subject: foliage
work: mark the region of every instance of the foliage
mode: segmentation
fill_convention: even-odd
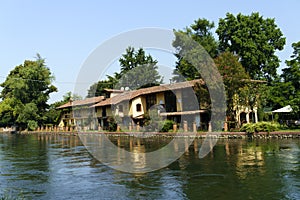
[[[159,74],[157,70],[158,69],[157,65],[157,61],[153,59],[151,55],[146,55],[145,51],[141,48],[136,51],[133,47],[127,47],[126,52],[119,60],[121,68],[120,73],[115,72],[113,76],[107,75],[107,79],[99,81],[90,86],[87,97],[102,96],[106,95],[105,89],[119,89],[127,87],[131,89],[136,89],[158,85],[162,83],[162,78]]]
[[[243,91],[251,88],[245,87],[247,85],[249,78],[249,76],[239,61],[238,62],[239,57],[227,51],[222,53],[214,60],[216,65],[217,66],[220,73],[223,78],[223,80],[225,87],[226,92],[227,112],[227,116],[233,119],[229,119],[231,120],[235,120],[237,116],[234,115],[236,115],[235,111],[236,101],[237,98],[241,99],[245,99],[246,97],[242,94],[245,94],[241,91]],[[239,105],[241,106],[246,104],[246,102],[239,101]]]
[[[278,78],[273,81],[272,81],[270,85],[269,84],[270,93],[268,97],[268,107],[272,108],[274,111],[274,109],[278,109],[285,106],[289,104],[289,100],[292,98],[291,94],[292,94],[294,89],[291,84],[290,82],[283,82],[282,79]]]
[[[240,12],[236,17],[233,14],[227,13],[225,18],[219,20],[219,25],[216,31],[219,37],[219,46],[221,51],[229,50],[230,52],[240,55],[241,63],[252,79],[257,79],[266,78],[271,81],[277,74],[276,70],[279,66],[280,59],[275,54],[275,50],[282,50],[285,44],[285,39],[281,31],[277,26],[274,19],[269,18],[265,19],[257,13],[253,13],[249,16],[243,15]]]
[[[206,86],[207,86],[209,94],[207,96],[214,97],[209,99],[205,100],[206,102],[210,102],[210,105],[215,105],[211,109],[211,118],[215,121],[225,120],[226,101],[225,96],[225,90],[223,82],[219,72],[212,58],[203,47],[189,36],[183,33],[175,32],[175,39],[172,45],[177,48],[177,53],[183,58],[189,61],[200,73],[204,80]],[[216,126],[212,126],[214,130],[221,130],[220,123],[215,123]]]
[[[300,41],[296,43],[291,44],[294,50],[292,57],[291,55],[292,60],[287,60],[286,63],[288,67],[282,70],[283,72],[281,76],[283,79],[284,83],[288,84],[289,86],[289,100],[288,104],[292,105],[293,111],[294,113],[299,115],[300,113],[300,89],[299,91],[300,85]]]
[[[37,126],[38,128],[38,123],[36,121],[32,120],[28,120],[27,125],[27,127],[29,131],[32,131],[36,130]]]
[[[283,107],[287,105],[291,105],[293,109],[293,113],[295,117],[299,117],[300,113],[300,84],[300,42],[291,44],[294,49],[293,55],[291,56],[291,60],[287,60],[286,63],[287,67],[283,69],[280,77],[271,82],[270,87],[270,94],[268,97],[268,106],[273,109],[277,109]]]
[[[173,130],[173,125],[176,123],[172,120],[167,120],[160,122],[162,123],[161,126],[162,128],[159,130],[162,132],[170,132],[168,131]]]
[[[87,97],[104,96],[106,95],[105,89],[113,89],[116,84],[118,83],[119,77],[120,75],[117,73],[116,72],[114,76],[107,76],[108,79],[106,80],[102,80],[97,82],[90,86],[89,90],[88,88],[88,93]]]
[[[115,119],[113,118],[115,117],[108,117],[107,122],[108,120],[108,128],[107,126],[108,130],[109,131],[116,131],[117,129],[117,124]]]
[[[117,89],[120,89],[122,87],[129,87],[129,89],[137,89],[145,87],[150,87],[156,85],[162,84],[162,78],[158,72],[157,61],[153,59],[151,55],[146,55],[144,50],[140,47],[137,51],[132,47],[127,47],[126,52],[119,60],[121,68],[120,77],[118,84],[116,86]]]
[[[15,124],[23,128],[26,128],[28,120],[32,120],[38,122],[38,124],[44,123],[46,119],[45,114],[49,106],[47,102],[51,93],[57,91],[57,88],[51,84],[53,77],[51,73],[49,68],[45,64],[45,60],[40,57],[40,55],[37,55],[37,60],[33,61],[26,60],[23,64],[15,67],[10,73],[4,82],[0,85],[3,89],[0,96],[3,100],[0,104],[0,122],[2,126],[9,126]]]
[[[174,31],[176,36],[175,41],[174,40],[173,45],[179,52],[182,47],[180,42],[180,38],[178,37],[178,33],[183,34],[191,38],[202,46],[212,58],[215,58],[218,52],[218,44],[213,35],[212,31],[210,30],[214,28],[214,23],[212,22],[207,21],[209,20],[202,18],[204,19],[199,19],[194,21],[194,24],[191,25],[183,30]],[[179,53],[174,55],[179,59],[176,63],[176,68],[173,73],[174,75],[173,80],[177,82],[179,82],[185,80],[191,80],[196,79],[201,77],[198,70],[190,63],[185,59],[182,58],[182,54]]]
[[[270,122],[266,122],[262,121],[264,122],[250,123],[245,124],[241,127],[240,131],[252,134],[252,133],[261,132],[271,132],[279,130],[280,125],[279,124],[279,123]]]

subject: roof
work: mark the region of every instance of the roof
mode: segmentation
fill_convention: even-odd
[[[107,91],[105,92],[114,93],[122,93],[125,91],[123,90],[111,89],[107,88],[103,90]]]
[[[105,97],[103,96],[96,96],[98,97],[85,98],[87,99],[80,100],[70,101],[65,104],[61,105],[62,106],[57,107],[57,109],[61,109],[70,107],[79,106],[89,105],[98,103],[105,99]]]
[[[130,91],[126,91],[123,93],[113,97],[105,100],[94,105],[91,107],[99,107],[108,105],[117,104],[123,101],[129,100],[137,97],[143,95],[161,92],[168,91],[176,90],[185,88],[192,87],[197,83],[202,84],[204,84],[204,81],[201,79],[198,79],[190,81],[176,83],[168,84],[164,84],[159,86],[155,86],[147,88],[144,88],[136,90]]]
[[[289,105],[285,106],[285,107],[272,111],[274,113],[288,113],[293,111],[292,107]]]

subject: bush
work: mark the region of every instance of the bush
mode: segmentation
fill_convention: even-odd
[[[166,120],[162,122],[161,127],[163,127],[159,130],[162,132],[170,132],[168,131],[173,130],[173,125],[176,123],[174,121],[170,120]]]
[[[108,130],[109,131],[116,131],[117,129],[117,124],[114,118],[112,117],[108,117],[107,122],[108,120],[108,128],[107,126]]]
[[[38,123],[37,122],[33,120],[29,120],[27,124],[27,127],[29,131],[33,131],[38,127]]]
[[[278,123],[268,122],[259,122],[255,123],[249,123],[245,124],[241,127],[240,131],[252,134],[252,133],[259,132],[272,132],[278,130],[279,130],[280,125]]]

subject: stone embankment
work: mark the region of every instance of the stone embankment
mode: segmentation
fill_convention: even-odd
[[[215,138],[236,139],[249,138],[263,138],[267,139],[272,138],[280,139],[289,138],[300,138],[300,132],[286,132],[282,131],[270,132],[262,132],[250,134],[248,134],[244,132],[210,132],[212,133],[204,132],[172,132],[168,133],[146,132],[114,132],[92,131],[79,132],[75,131],[21,131],[23,132],[18,132],[18,134],[33,134],[37,133],[44,134],[52,134],[67,135],[90,134],[104,134],[118,136],[124,136],[147,137],[161,136],[168,137],[187,137],[204,138],[208,137]],[[1,133],[8,133],[10,132],[2,131]]]

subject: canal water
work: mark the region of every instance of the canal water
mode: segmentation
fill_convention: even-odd
[[[87,150],[78,136],[37,134],[25,135],[0,134],[0,199],[5,197],[11,199],[152,199],[220,199],[224,200],[241,199],[300,199],[300,139],[261,139],[257,140],[237,139],[220,139],[214,148],[206,157],[199,159],[197,150],[203,141],[198,138],[182,156],[167,167],[152,172],[141,174],[127,173],[115,170],[103,164],[94,158]],[[111,141],[123,148],[130,148],[130,144],[148,147],[153,150],[170,142],[170,138],[159,137],[138,139],[133,137],[112,137]]]

